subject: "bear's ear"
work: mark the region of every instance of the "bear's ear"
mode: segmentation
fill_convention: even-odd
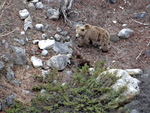
[[[76,25],[76,29],[77,29],[81,26],[78,25]]]
[[[84,28],[85,26],[85,29],[89,29],[90,27],[90,25],[89,24],[85,24]]]

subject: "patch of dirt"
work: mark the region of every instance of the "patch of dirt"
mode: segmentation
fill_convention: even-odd
[[[148,70],[150,67],[150,49],[149,45],[150,39],[150,26],[143,25],[136,22],[134,20],[138,21],[142,23],[150,23],[150,17],[149,15],[144,18],[140,20],[135,19],[135,16],[140,13],[146,11],[146,6],[150,4],[148,0],[126,0],[127,2],[126,4],[123,0],[119,0],[114,4],[110,4],[105,0],[85,0],[87,1],[79,0],[74,0],[72,9],[74,12],[69,15],[68,19],[75,22],[82,23],[86,23],[102,27],[107,30],[111,33],[117,34],[121,29],[126,28],[130,28],[134,31],[134,35],[128,39],[122,39],[117,42],[111,42],[109,52],[105,53],[101,52],[98,48],[92,47],[91,46],[87,47],[79,48],[77,45],[78,41],[73,42],[73,47],[77,49],[85,58],[91,61],[91,64],[100,59],[106,60],[106,65],[111,68],[116,67],[121,69],[138,68],[145,70]],[[58,8],[58,0],[54,0],[53,2],[42,1],[46,6],[45,10],[41,10],[28,8],[27,3],[26,5],[21,2],[21,0],[5,0],[0,2],[0,25],[3,31],[0,35],[0,41],[4,39],[11,45],[13,42],[10,36],[14,35],[16,38],[19,37],[26,38],[22,36],[21,37],[20,33],[23,29],[23,22],[19,16],[19,11],[26,8],[30,13],[31,17],[33,21],[33,26],[38,23],[45,25],[43,26],[49,25],[49,27],[46,31],[47,36],[49,37],[53,36],[57,33],[56,28],[59,27],[64,31],[68,31],[71,37],[72,41],[75,37],[75,30],[71,27],[64,23],[62,19],[55,21],[50,20],[47,18],[45,18],[46,14],[46,9],[51,7]],[[34,74],[39,75],[41,74],[41,69],[36,69],[32,67],[30,60],[31,56],[36,55],[32,51],[32,49],[36,51],[40,51],[37,46],[32,44],[32,40],[42,39],[41,38],[42,33],[34,29],[30,29],[26,32],[26,36],[31,39],[26,45],[26,51],[28,63],[31,66],[28,70],[26,66],[18,67],[20,66],[15,66],[14,69],[16,73],[16,79],[22,82],[21,86],[18,87],[13,85],[6,82],[4,77],[1,77],[0,83],[3,83],[0,89],[0,97],[1,99],[5,99],[5,98],[15,92],[18,96],[18,99],[25,103],[29,102],[36,94],[30,90],[32,87],[38,84],[35,80]],[[141,102],[131,109],[136,109],[141,108],[139,113],[148,113],[150,104],[150,99],[148,91],[150,79],[145,80],[145,79],[138,78],[143,81],[140,85],[141,89],[141,94],[135,98]],[[51,51],[48,56],[42,57],[40,54],[35,56],[40,58],[44,61],[48,59],[55,54]],[[22,91],[22,89],[31,91],[31,94],[25,95]],[[2,48],[0,48],[0,52],[2,53],[4,52]],[[69,66],[64,72],[67,70],[70,70]],[[127,25],[123,28],[123,24]],[[1,36],[1,35],[8,34],[5,36]],[[8,53],[12,51],[7,51]],[[116,21],[117,23],[112,22]],[[64,81],[68,79],[65,77],[66,78]]]

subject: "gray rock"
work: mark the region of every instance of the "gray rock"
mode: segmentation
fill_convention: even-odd
[[[66,36],[68,35],[68,31],[61,31],[61,33],[60,31],[61,35]]]
[[[118,0],[108,0],[109,3],[113,4]]]
[[[56,41],[60,41],[61,40],[61,36],[57,34],[56,33],[54,37]]]
[[[47,17],[50,19],[54,20],[58,20],[59,18],[59,11],[55,9],[48,9],[47,12]]]
[[[14,38],[14,40],[18,42],[20,45],[24,46],[26,44],[24,39],[20,39]]]
[[[55,42],[55,40],[52,40],[48,39],[46,40],[40,40],[38,43],[39,48],[42,49],[49,49],[53,48],[53,46]]]
[[[116,35],[118,34],[110,34],[110,41],[116,42],[120,40],[120,38]]]
[[[150,16],[150,3],[146,8],[147,11]]]
[[[25,19],[24,24],[24,29],[25,31],[30,28],[31,30],[33,28],[31,16],[30,18],[30,15]]]
[[[38,44],[39,40],[33,40],[32,43],[34,44]]]
[[[42,60],[34,56],[32,56],[31,59],[31,61],[34,67],[37,68],[43,66],[42,61]]]
[[[11,82],[16,86],[20,86],[21,85],[21,81],[17,80],[12,80]]]
[[[42,50],[42,55],[45,56],[49,53],[48,52],[47,50]]]
[[[55,41],[53,48],[55,52],[56,51],[58,53],[67,53],[72,54],[72,49],[71,49],[68,47],[69,45],[68,43],[59,42]],[[71,46],[71,43],[70,45]]]
[[[19,65],[25,65],[27,63],[26,56],[26,50],[20,47],[15,46],[11,46],[12,49],[15,55],[15,63]]]
[[[21,19],[26,19],[29,15],[29,13],[27,9],[24,9],[19,11],[19,15]]]
[[[28,5],[29,8],[35,8],[34,2],[33,4],[31,1]]]
[[[9,83],[11,81],[14,80],[15,76],[15,74],[11,67],[8,67],[7,70],[6,78]]]
[[[137,19],[141,19],[140,20],[147,16],[148,14],[146,12],[142,12],[142,13],[137,14],[135,18]]]
[[[37,9],[43,9],[44,7],[43,3],[41,2],[37,2],[35,6],[36,6]]]
[[[125,38],[126,39],[130,37],[134,34],[134,31],[128,28],[126,28],[122,29],[118,34],[118,37],[121,38]]]
[[[59,32],[62,32],[62,29],[59,27],[58,27],[55,29]]]
[[[45,40],[47,35],[45,33],[43,34],[42,35],[42,39]]]
[[[17,96],[17,94],[13,93],[15,94],[11,94],[13,95],[7,97],[5,100],[8,107],[12,105],[14,100]]]
[[[5,44],[6,42],[6,40],[4,39],[2,39],[2,44]]]
[[[26,90],[22,90],[24,94],[25,92],[26,95],[30,93],[30,91]]]
[[[38,31],[42,31],[44,27],[44,25],[42,24],[36,24],[35,26]]]
[[[70,76],[74,73],[71,71],[66,71],[66,73],[65,71],[66,75]]]
[[[47,65],[52,68],[55,69],[62,70],[67,66],[68,62],[70,62],[69,58],[71,58],[69,56],[65,55],[56,55],[58,56],[53,56],[53,57],[46,61],[46,65]]]
[[[5,65],[4,62],[0,61],[0,70],[4,69]]]
[[[129,112],[132,113],[141,113],[135,109],[133,109]]]
[[[32,0],[31,3],[35,3],[39,2],[39,0]]]

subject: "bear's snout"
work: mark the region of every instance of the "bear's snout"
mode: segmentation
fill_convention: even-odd
[[[79,34],[76,34],[76,40],[79,36]]]

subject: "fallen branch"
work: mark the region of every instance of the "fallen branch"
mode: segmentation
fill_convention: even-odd
[[[142,49],[139,54],[136,58],[136,60],[138,60],[140,56],[141,56],[144,49]]]
[[[12,31],[2,35],[0,35],[2,37],[6,36],[16,31],[17,30],[19,30],[17,28]]]
[[[146,25],[144,26],[150,25],[150,24],[146,23],[144,23],[137,21],[133,19],[131,20],[141,25]]]

